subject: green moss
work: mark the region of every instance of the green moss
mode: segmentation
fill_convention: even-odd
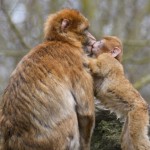
[[[101,121],[96,123],[96,125],[92,139],[92,141],[91,150],[121,150],[120,145],[120,137],[122,125],[121,124],[118,120],[114,119],[116,120],[108,120],[110,121],[101,120]]]

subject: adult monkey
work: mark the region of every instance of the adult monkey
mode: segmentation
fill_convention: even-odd
[[[32,49],[20,62],[12,74],[7,87],[3,95],[2,106],[1,127],[1,131],[4,138],[3,146],[3,150],[80,150],[89,150],[90,146],[91,134],[93,129],[95,117],[94,112],[93,89],[91,76],[87,73],[82,64],[82,57],[84,57],[83,47],[90,46],[96,41],[87,30],[88,26],[89,26],[88,21],[84,16],[77,11],[72,9],[64,9],[54,14],[50,15],[45,24],[45,42]]]

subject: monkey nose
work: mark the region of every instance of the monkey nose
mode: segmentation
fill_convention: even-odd
[[[95,37],[89,32],[87,32],[87,36],[90,40],[95,41],[96,41]]]

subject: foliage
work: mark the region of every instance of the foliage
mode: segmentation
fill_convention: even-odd
[[[100,121],[98,121],[96,122],[96,126],[94,130],[94,135],[93,133],[92,141],[91,150],[121,150],[120,145],[120,137],[122,125],[119,120],[116,120],[116,118],[112,116],[111,115],[111,119],[105,118]]]

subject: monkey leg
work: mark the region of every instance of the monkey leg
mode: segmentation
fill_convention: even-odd
[[[126,120],[124,124],[123,131],[122,129],[121,144],[122,150],[150,150],[150,144],[149,139],[147,134],[148,134],[149,117],[148,112],[148,107],[146,103],[145,102],[141,102],[141,103],[136,104],[133,110],[129,111],[128,115],[127,116]]]

